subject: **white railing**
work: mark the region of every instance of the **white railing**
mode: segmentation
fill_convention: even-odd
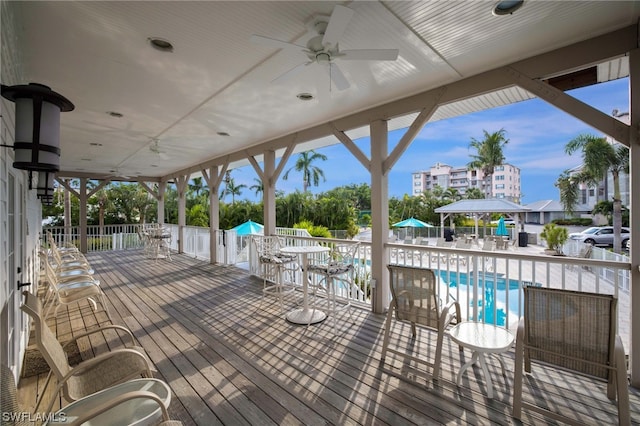
[[[389,243],[385,245],[387,263],[435,269],[440,279],[439,298],[444,302],[455,298],[461,305],[463,318],[493,323],[514,330],[522,313],[522,284],[589,292],[613,294],[618,298],[618,329],[626,348],[629,348],[630,300],[630,263],[628,257],[593,247],[590,259],[576,258],[582,247],[571,240],[563,249],[566,256],[551,256],[543,254],[543,247],[535,246],[536,252],[529,249],[512,248],[496,251],[483,251],[477,248],[468,249]],[[89,226],[88,231],[88,251],[132,249],[140,247],[137,232],[139,224],[128,225]],[[238,236],[232,231],[216,231],[218,263],[233,264],[237,262],[248,262],[248,269],[252,274],[261,276],[262,272],[250,242],[252,236]],[[351,296],[353,302],[370,305],[371,285],[370,267],[371,263],[371,242],[361,241],[356,270],[356,285]],[[209,228],[185,227],[183,253],[209,261]],[[311,238],[305,230],[278,228],[277,234],[283,236],[284,243],[290,246],[316,244],[327,245],[342,241],[338,239]],[[71,243],[79,245],[79,227],[45,227],[44,231],[51,231],[57,244]],[[178,226],[165,224],[172,234],[170,249],[178,251]],[[299,275],[295,280],[301,283],[303,278]]]
[[[133,249],[141,247],[141,242],[138,236],[139,224],[117,224],[115,225],[105,225],[101,227],[98,225],[91,225],[87,227],[87,251],[96,251],[119,250]],[[57,245],[71,244],[80,247],[80,228],[77,226],[66,227],[62,226],[48,226],[43,228],[42,244],[47,247],[46,237],[47,231],[51,233]]]
[[[603,260],[605,250],[593,250],[597,257],[587,259],[568,256],[553,256],[544,254],[544,247],[534,246],[538,251],[510,248],[506,250],[484,251],[478,248],[466,249],[389,243],[387,249],[389,263],[433,269],[440,280],[439,297],[441,301],[457,300],[461,306],[463,319],[493,323],[514,330],[522,313],[522,285],[530,285],[615,295],[618,299],[618,329],[627,350],[629,346],[630,293],[630,264],[628,258],[620,256]]]

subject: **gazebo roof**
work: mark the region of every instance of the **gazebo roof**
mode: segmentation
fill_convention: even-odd
[[[497,212],[512,213],[527,212],[532,210],[529,208],[504,199],[469,199],[467,200],[463,200],[435,209],[436,213],[490,213]]]

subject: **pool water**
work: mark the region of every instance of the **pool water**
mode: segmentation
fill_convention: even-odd
[[[496,274],[490,273],[479,273],[478,280],[478,318],[473,317],[473,308],[474,302],[473,295],[474,275],[469,276],[465,273],[440,270],[438,273],[441,283],[448,283],[448,292],[460,303],[463,315],[469,311],[469,320],[477,320],[501,326],[507,325],[507,316],[509,316],[509,325],[517,323],[520,313],[519,301],[521,300],[521,286],[520,281],[512,279],[508,280]]]

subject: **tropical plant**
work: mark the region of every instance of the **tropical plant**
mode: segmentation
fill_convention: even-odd
[[[485,195],[479,188],[473,187],[466,190],[464,198],[469,199],[485,199]]]
[[[553,223],[547,223],[544,228],[540,235],[541,239],[544,239],[547,243],[547,247],[555,252],[556,255],[563,255],[562,249],[564,244],[568,238],[568,232],[566,228],[557,225]]]
[[[208,193],[208,188],[205,184],[202,177],[197,177],[192,179],[188,185],[189,189],[189,191],[195,193],[196,198],[198,198],[200,194],[200,192],[204,192],[207,191]]]
[[[503,128],[498,131],[493,133],[489,133],[484,129],[484,140],[478,140],[473,137],[470,143],[470,147],[475,149],[476,153],[471,155],[472,161],[468,163],[468,167],[472,169],[478,169],[482,170],[484,176],[486,192],[485,193],[487,198],[492,197],[492,177],[494,173],[495,167],[503,164],[505,160],[503,147],[510,141],[504,137],[506,132]]]
[[[299,229],[306,229],[312,237],[331,238],[332,236],[328,228],[319,225],[315,225],[310,221],[302,221],[302,222],[294,224],[292,228]]]
[[[627,146],[614,142],[610,142],[605,138],[587,134],[582,134],[567,143],[564,151],[570,155],[581,150],[583,163],[582,171],[579,177],[583,182],[592,185],[607,177],[607,173],[611,173],[613,182],[613,213],[614,241],[613,248],[615,252],[621,253],[622,203],[620,189],[620,173],[629,171],[629,154]]]
[[[254,178],[255,184],[249,187],[250,190],[254,190],[256,196],[263,193],[264,192],[264,188],[262,180],[258,179],[259,178]]]
[[[312,164],[317,160],[327,161],[326,155],[311,150],[299,154],[294,166],[286,171],[283,176],[283,180],[287,180],[290,172],[294,170],[298,172],[302,172],[303,178],[303,192],[307,192],[309,185],[318,186],[321,178],[325,181],[324,172],[318,167]]]
[[[572,174],[570,170],[565,170],[559,177],[554,184],[559,190],[560,200],[566,212],[570,214],[574,213],[576,205],[578,204],[579,198],[578,184],[579,180]]]
[[[225,188],[221,194],[221,198],[223,198],[227,195],[231,195],[232,199],[232,204],[236,203],[235,202],[235,197],[242,195],[242,189],[248,187],[244,184],[240,184],[236,185],[233,178],[229,177],[225,183]]]

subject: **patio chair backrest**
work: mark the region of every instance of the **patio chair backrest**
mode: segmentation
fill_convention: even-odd
[[[524,335],[525,359],[533,359],[592,376],[604,379],[609,377],[610,369],[606,367],[612,365],[616,333],[617,307],[617,299],[611,295],[599,294],[528,286],[524,286],[524,310],[525,326]]]
[[[430,269],[410,267],[398,265],[389,265],[390,277],[390,285],[393,299],[392,303],[395,304],[396,320],[405,321],[433,328],[438,328],[439,312],[439,305],[437,295],[437,281],[434,272]]]
[[[64,377],[70,370],[65,351],[55,336],[47,325],[43,320],[41,315],[42,309],[41,303],[37,297],[28,291],[23,291],[24,301],[20,309],[33,318],[36,337],[36,344],[43,357],[58,379]]]

